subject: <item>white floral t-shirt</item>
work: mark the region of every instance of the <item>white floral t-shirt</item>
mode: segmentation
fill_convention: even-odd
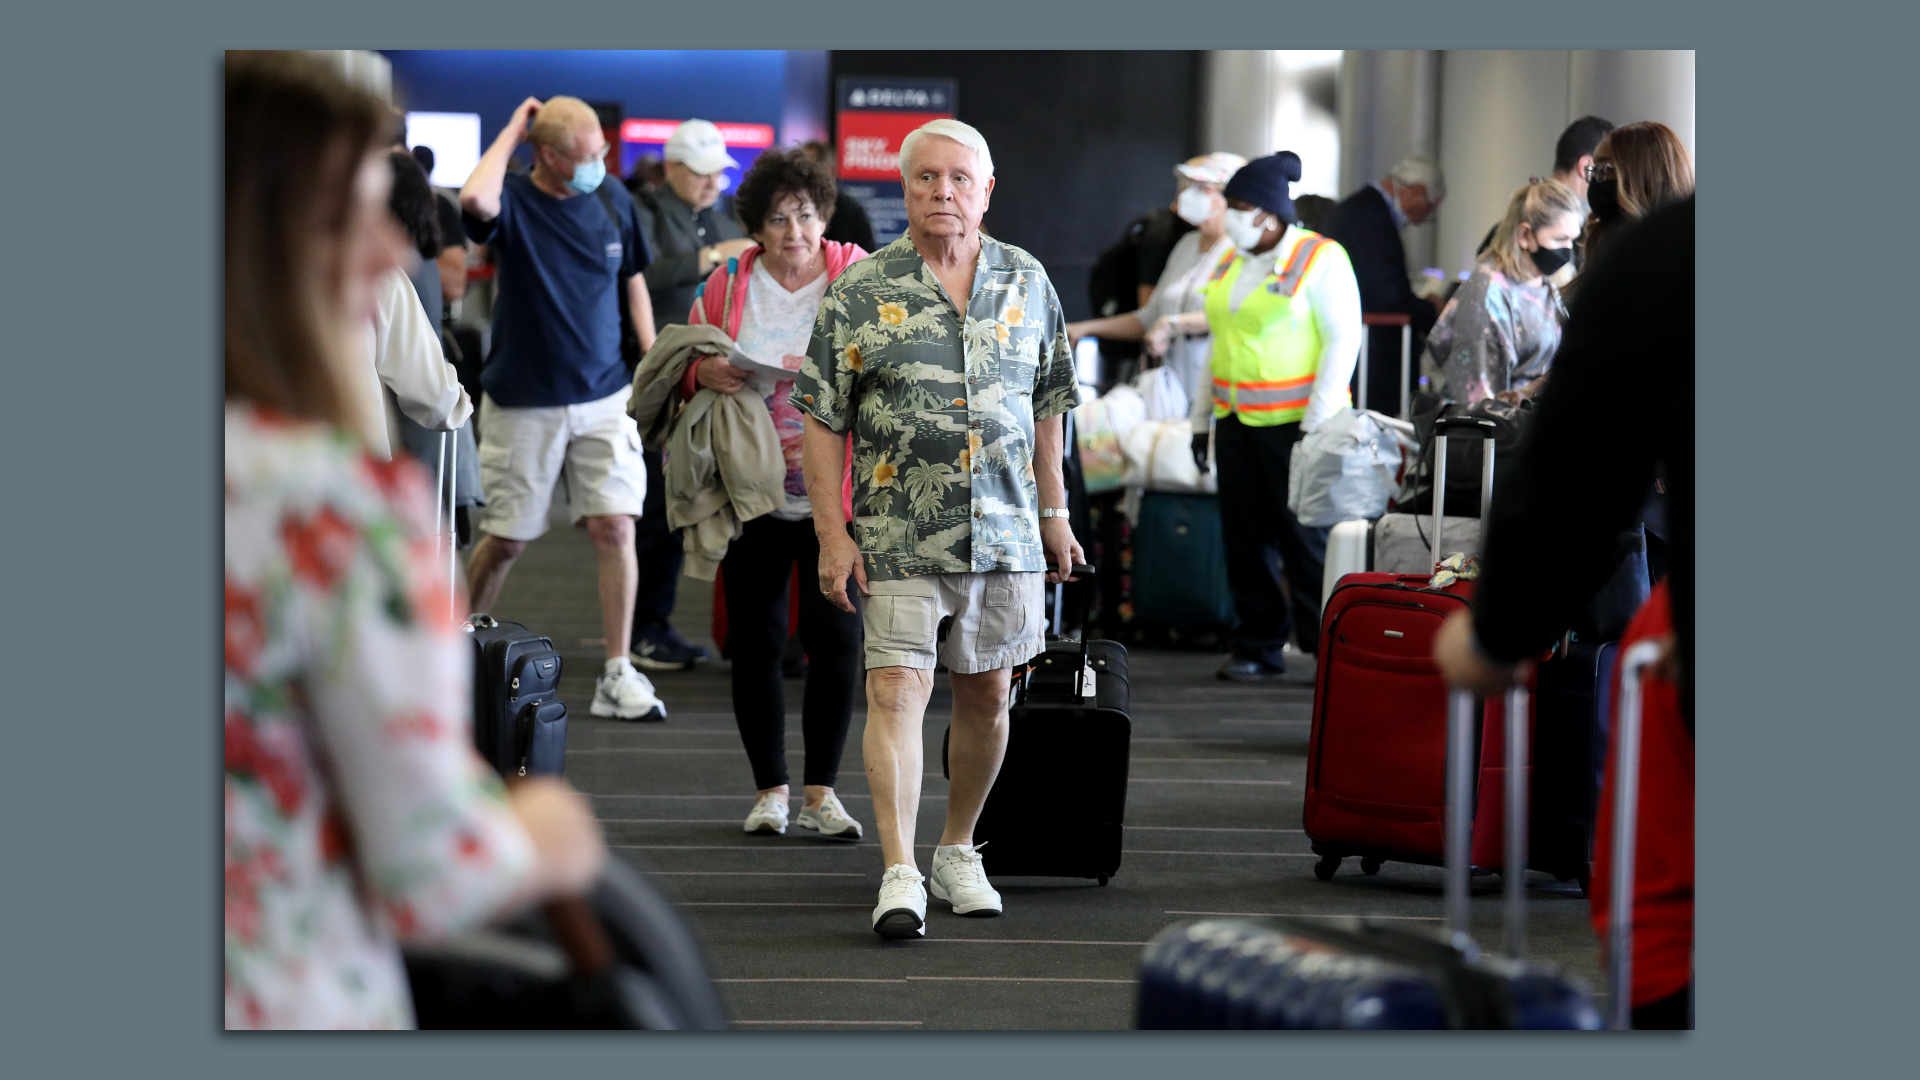
[[[480,925],[500,908],[532,867],[531,841],[509,809],[501,783],[473,749],[471,730],[472,647],[452,621],[444,552],[434,541],[431,484],[413,461],[376,462],[339,432],[311,422],[279,419],[247,406],[228,406],[225,416],[224,605],[224,1015],[227,1028],[406,1028],[415,1023],[397,942],[449,935]]]
[[[807,354],[818,309],[830,279],[827,273],[789,293],[767,270],[763,261],[756,260],[750,277],[736,343],[742,352],[765,364],[785,366],[785,357],[803,358]],[[788,521],[810,520],[812,508],[807,498],[801,464],[804,435],[804,416],[790,402],[792,379],[778,382],[766,400],[780,438],[786,467],[786,505],[773,511],[771,516]]]

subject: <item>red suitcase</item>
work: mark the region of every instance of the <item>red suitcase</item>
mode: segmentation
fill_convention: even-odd
[[[1322,881],[1330,879],[1347,856],[1359,856],[1363,873],[1374,874],[1385,859],[1443,866],[1448,688],[1432,660],[1434,640],[1449,615],[1468,609],[1473,589],[1470,581],[1432,589],[1428,575],[1348,574],[1329,597],[1323,612],[1304,807],[1304,829],[1319,859],[1313,870]],[[1443,463],[1435,488],[1434,564],[1440,561],[1438,525],[1444,514],[1447,437],[1489,437],[1492,424],[1461,416],[1442,421],[1436,428],[1436,461]],[[1487,518],[1493,456],[1483,453],[1482,519]]]

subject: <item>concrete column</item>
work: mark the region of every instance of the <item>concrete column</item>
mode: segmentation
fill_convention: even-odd
[[[1673,129],[1693,157],[1697,155],[1695,144],[1695,53],[1691,50],[1576,50],[1571,53],[1570,75],[1569,120],[1590,114],[1600,116],[1618,125],[1655,120]]]
[[[1287,149],[1302,159],[1302,176],[1292,193],[1339,197],[1340,135],[1335,109],[1340,51],[1331,50],[1210,51],[1203,60],[1201,104],[1201,152],[1230,151],[1251,159]]]
[[[1342,55],[1337,88],[1341,158],[1339,196],[1344,197],[1383,176],[1394,163],[1408,155],[1438,157],[1441,143],[1441,53],[1430,50],[1348,50]],[[1411,273],[1432,264],[1433,225],[1411,228],[1403,234]]]
[[[1557,50],[1462,50],[1443,54],[1439,161],[1447,177],[1448,197],[1435,216],[1436,245],[1432,265],[1454,278],[1474,265],[1474,251],[1490,226],[1498,222],[1513,191],[1533,177],[1550,174],[1555,143],[1569,120],[1569,52]]]
[[[1270,143],[1274,109],[1273,95],[1274,67],[1269,50],[1218,50],[1206,52],[1202,62],[1201,85],[1200,153],[1223,151],[1239,154],[1249,159],[1272,153],[1276,149]]]

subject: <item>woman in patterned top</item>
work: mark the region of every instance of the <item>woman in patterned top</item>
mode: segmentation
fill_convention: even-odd
[[[817,566],[820,552],[802,472],[803,415],[789,400],[793,379],[762,379],[753,392],[765,395],[787,466],[786,505],[745,523],[722,563],[736,722],[754,774],[758,797],[742,828],[750,834],[784,835],[789,811],[782,656],[788,638],[790,582],[797,564],[804,582]],[[848,265],[869,254],[856,244],[823,240],[838,194],[827,165],[799,149],[763,151],[741,182],[733,205],[753,243],[733,266],[716,267],[688,316],[689,323],[715,325],[735,340],[741,353],[763,364],[796,372],[806,354],[824,292]],[[861,622],[858,614],[839,610],[814,588],[801,587],[796,629],[809,661],[802,716],[805,756],[803,805],[793,824],[822,836],[857,841],[863,827],[845,811],[834,791],[860,675]],[[747,388],[750,374],[720,357],[707,357],[690,369],[681,386],[686,397],[703,387],[731,395]]]
[[[374,283],[403,256],[404,239],[387,211],[389,111],[310,58],[288,53],[229,53],[225,75],[224,1014],[227,1028],[411,1028],[414,1018],[397,944],[460,932],[547,897],[580,893],[596,878],[606,853],[582,797],[558,780],[529,781],[507,793],[471,748],[471,649],[450,619],[444,563],[436,567],[430,486],[412,461],[376,462],[344,427],[356,340],[373,314]]]
[[[1541,389],[1560,340],[1565,310],[1555,278],[1565,278],[1586,207],[1580,197],[1556,181],[1545,180],[1517,189],[1479,265],[1442,312],[1428,338],[1424,373],[1441,396],[1466,405],[1489,396],[1516,403]]]

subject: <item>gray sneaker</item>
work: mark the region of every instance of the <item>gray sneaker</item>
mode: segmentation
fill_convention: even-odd
[[[818,807],[802,807],[793,823],[796,828],[814,831],[824,838],[859,840],[863,832],[860,823],[849,815],[833,793],[828,793]]]

